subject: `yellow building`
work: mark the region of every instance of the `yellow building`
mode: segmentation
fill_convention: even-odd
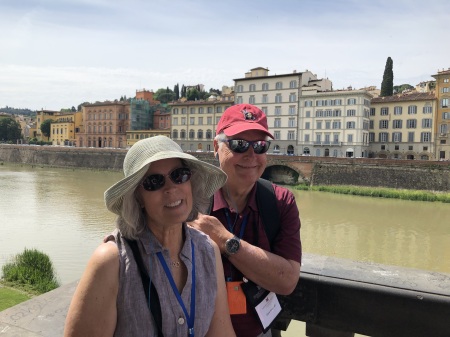
[[[37,111],[36,120],[35,138],[40,141],[49,141],[50,137],[46,137],[42,135],[41,129],[41,125],[45,120],[50,119],[54,121],[56,121],[58,115],[62,114],[61,113],[57,111],[45,110],[42,109],[41,111]]]
[[[131,130],[126,132],[127,142],[127,147],[131,147],[133,145],[138,141],[142,139],[148,138],[160,135],[162,135],[166,136],[170,138],[170,129],[166,129],[168,130]]]
[[[450,67],[449,69],[440,71],[436,74],[432,75],[436,80],[437,111],[435,120],[436,142],[436,158],[440,160],[450,160],[450,141],[449,137],[450,121],[450,107],[449,103],[450,99]]]
[[[76,146],[76,133],[77,125],[80,125],[82,118],[82,113],[80,110],[79,112],[67,113],[56,116],[56,121],[51,124],[51,131],[50,138],[52,142],[52,145],[57,145]]]
[[[433,92],[417,92],[412,92],[390,96],[373,98],[371,101],[369,133],[369,137],[371,156],[376,158],[409,159],[435,160],[435,125],[434,120],[436,116],[436,98]]]

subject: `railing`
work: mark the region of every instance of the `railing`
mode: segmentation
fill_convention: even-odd
[[[299,282],[293,294],[280,298],[284,309],[282,316],[276,323],[275,328],[285,330],[290,320],[306,321],[306,335],[312,337],[351,337],[356,333],[369,336],[392,337],[450,337],[450,275],[440,273],[340,259],[310,254],[304,254],[302,269]],[[62,336],[67,309],[76,286],[75,282],[0,312],[0,337],[27,336],[41,336],[50,337]]]

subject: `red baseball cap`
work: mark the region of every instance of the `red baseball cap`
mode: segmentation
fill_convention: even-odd
[[[254,105],[248,104],[238,104],[232,106],[225,110],[216,127],[216,134],[224,132],[226,136],[233,136],[239,133],[249,130],[258,130],[264,132],[268,136],[274,139],[273,135],[268,130],[267,118],[263,111]]]

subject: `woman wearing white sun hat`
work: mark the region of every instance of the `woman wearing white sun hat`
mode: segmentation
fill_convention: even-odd
[[[117,229],[94,252],[76,290],[66,319],[65,336],[196,336],[235,336],[230,320],[220,252],[216,244],[204,234],[186,225],[187,221],[194,220],[199,212],[206,212],[210,197],[226,182],[226,175],[218,168],[183,152],[177,144],[165,136],[158,136],[139,141],[130,148],[124,160],[124,178],[105,191],[105,203],[108,209],[118,215],[116,222]]]

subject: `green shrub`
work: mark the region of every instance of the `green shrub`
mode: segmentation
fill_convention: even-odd
[[[35,249],[25,249],[23,253],[19,254],[14,257],[12,262],[6,264],[2,267],[3,279],[10,284],[30,290],[41,294],[59,287],[59,282],[57,281],[52,263],[47,255]]]

